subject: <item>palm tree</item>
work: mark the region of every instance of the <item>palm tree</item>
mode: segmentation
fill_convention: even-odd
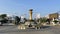
[[[47,19],[44,17],[45,18],[40,18],[40,23],[45,23]]]
[[[46,18],[41,18],[36,21],[41,22],[37,24],[36,26],[39,30],[42,26],[42,23],[46,23],[47,18],[46,20]]]

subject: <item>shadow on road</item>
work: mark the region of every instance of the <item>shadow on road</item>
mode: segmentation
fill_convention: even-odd
[[[0,25],[3,26],[16,26],[14,25]]]
[[[50,28],[52,26],[42,26],[41,28],[45,29],[46,28]]]

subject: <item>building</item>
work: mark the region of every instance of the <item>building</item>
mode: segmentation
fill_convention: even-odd
[[[55,18],[53,19],[58,19],[59,18],[59,14],[57,13],[52,13],[54,14],[49,14],[49,18],[51,19]]]

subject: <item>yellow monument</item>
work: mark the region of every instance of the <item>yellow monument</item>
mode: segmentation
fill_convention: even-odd
[[[29,14],[29,19],[32,20],[32,13],[33,9],[31,9],[29,10],[30,16]]]

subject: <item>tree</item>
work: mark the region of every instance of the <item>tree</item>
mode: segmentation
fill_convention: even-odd
[[[1,14],[0,17],[3,18],[7,17],[7,14]]]
[[[55,24],[59,21],[56,20],[52,21],[56,23]]]
[[[18,16],[15,16],[15,24],[18,25],[20,21],[21,17],[20,19]]]
[[[46,22],[48,22],[49,25],[51,20],[52,19],[47,19]]]
[[[25,19],[24,17],[24,24],[27,20],[26,17]]]
[[[37,21],[41,23],[36,24],[35,28],[36,26],[36,29],[38,29],[42,28],[43,24],[46,23],[47,18],[44,17],[37,20]]]
[[[45,18],[40,18],[40,22],[43,23],[45,23],[47,19],[44,17]]]
[[[45,17],[43,18],[38,19],[38,23],[39,21],[41,22],[37,24],[36,27],[41,27],[42,25],[42,23],[46,23],[46,19],[47,20]]]
[[[1,14],[0,17],[1,21],[0,19],[1,24],[0,25],[4,24],[2,23],[7,23],[8,20],[4,17],[7,17],[7,14]]]

